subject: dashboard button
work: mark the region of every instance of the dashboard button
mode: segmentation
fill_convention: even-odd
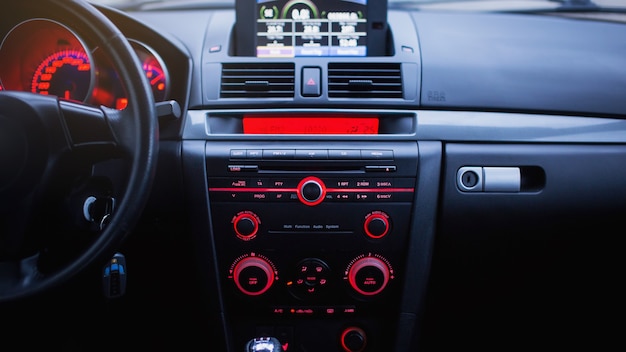
[[[293,149],[265,149],[262,151],[263,155],[263,159],[294,159],[295,155],[295,150]]]
[[[320,84],[321,80],[321,69],[318,67],[304,67],[302,70],[302,95],[306,97],[319,97],[321,94],[321,88]]]
[[[251,159],[261,159],[263,155],[263,151],[259,149],[250,149],[246,150],[246,158]]]
[[[361,158],[361,151],[359,150],[346,150],[332,149],[328,151],[329,160],[330,159],[339,160],[344,160],[348,159],[355,160],[360,160]]]
[[[295,158],[297,159],[304,160],[315,159],[317,160],[328,159],[328,150],[322,149],[311,149],[303,150],[297,149],[295,152]]]
[[[366,149],[368,150],[361,150],[361,155],[362,159],[373,160],[392,160],[393,158],[393,151],[391,150],[372,150]]]
[[[258,166],[256,165],[228,165],[228,171],[231,172],[257,172],[258,170]]]
[[[365,166],[365,171],[368,172],[396,172],[396,166],[392,165],[367,165],[369,166]]]
[[[231,149],[230,152],[230,158],[233,159],[242,159],[246,158],[246,150],[244,149]]]

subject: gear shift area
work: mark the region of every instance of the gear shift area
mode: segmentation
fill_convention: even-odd
[[[259,337],[251,340],[247,342],[244,352],[283,352],[283,349],[278,339],[274,337]]]

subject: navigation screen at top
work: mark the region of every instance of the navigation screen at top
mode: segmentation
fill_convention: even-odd
[[[367,56],[367,0],[257,0],[257,46],[256,51],[258,57],[287,57],[310,56]]]

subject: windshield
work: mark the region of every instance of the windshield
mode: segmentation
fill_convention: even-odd
[[[626,0],[387,0],[391,6],[409,6],[427,10],[457,10],[480,11],[526,11],[549,10],[566,9],[579,11],[604,9],[622,10],[626,9]],[[209,7],[231,5],[235,3],[235,0],[91,0],[92,3],[101,4],[121,8],[139,8],[143,6],[151,6],[162,5],[175,6],[179,5],[184,7],[193,5],[197,6],[202,4]]]

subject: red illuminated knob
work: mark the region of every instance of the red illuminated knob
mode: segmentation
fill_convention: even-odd
[[[324,200],[326,193],[326,188],[323,182],[319,178],[310,176],[312,177],[307,177],[301,180],[297,188],[297,194],[300,201],[306,205],[313,206],[319,204]]]
[[[389,231],[390,226],[389,219],[388,215],[382,212],[375,212],[367,216],[364,224],[364,228],[366,235],[372,238],[376,239],[384,237]]]
[[[387,263],[381,259],[376,257],[364,257],[355,261],[349,268],[347,277],[350,285],[357,293],[366,296],[373,296],[382,292],[389,282],[391,275],[391,271]]]
[[[236,287],[243,293],[250,296],[257,296],[266,292],[271,286],[275,280],[275,273],[272,264],[267,260],[263,258],[255,256],[250,256],[242,259],[236,264],[233,270],[233,277]]]
[[[366,335],[364,331],[360,328],[356,327],[348,327],[342,332],[340,340],[342,349],[347,352],[360,352],[364,350],[366,346],[367,342]]]
[[[243,240],[247,241],[253,239],[256,235],[258,231],[259,221],[258,217],[254,214],[250,212],[242,212],[235,217],[232,221],[234,230],[237,237]]]

